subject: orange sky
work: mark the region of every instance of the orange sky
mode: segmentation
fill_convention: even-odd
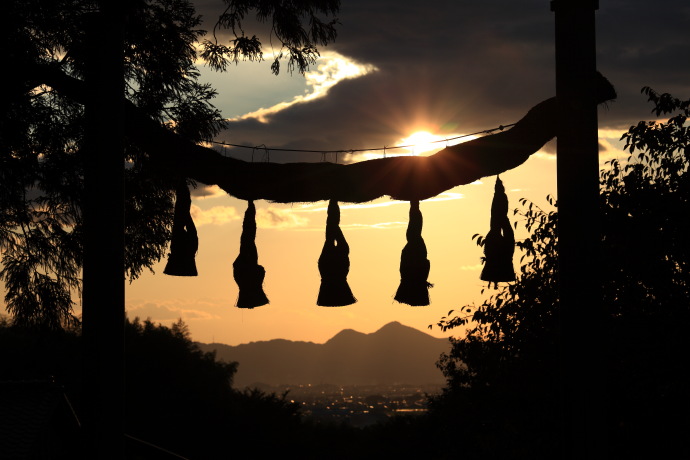
[[[166,323],[182,317],[188,324],[196,341],[235,344],[278,338],[323,343],[345,327],[369,333],[394,320],[441,337],[448,335],[435,328],[430,331],[426,328],[451,310],[482,299],[481,289],[487,286],[479,280],[481,249],[470,239],[474,233],[485,234],[488,230],[494,179],[489,178],[483,182],[457,187],[438,197],[420,203],[424,219],[423,235],[431,264],[429,280],[435,286],[430,290],[431,306],[412,307],[394,302],[393,297],[398,285],[400,253],[404,245],[409,204],[384,198],[359,206],[341,204],[341,227],[350,246],[350,267],[349,283],[358,303],[344,307],[320,307],[315,304],[320,280],[317,263],[324,239],[326,203],[279,205],[256,201],[258,229],[256,241],[260,264],[266,268],[265,290],[271,304],[251,310],[235,308],[238,290],[232,276],[232,263],[238,254],[242,215],[247,203],[223,195],[194,200],[200,243],[197,261],[199,276],[193,279],[162,275],[163,264],[157,265],[155,275],[147,273],[127,287],[127,314]],[[511,207],[517,207],[519,198],[525,197],[547,207],[545,196],[556,192],[555,156],[538,153],[521,167],[502,175]],[[517,239],[527,234],[518,222]],[[516,270],[520,254],[515,252]]]
[[[350,247],[350,265],[349,284],[358,302],[346,307],[318,307],[316,303],[320,282],[317,261],[323,246],[327,203],[281,205],[257,201],[257,246],[260,264],[266,269],[264,289],[271,304],[251,310],[235,308],[238,290],[232,275],[232,263],[238,255],[242,219],[247,203],[226,196],[221,192],[207,198],[193,198],[193,214],[199,233],[198,278],[171,277],[163,274],[164,261],[155,268],[156,274],[147,273],[127,287],[127,310],[130,317],[138,316],[167,324],[181,317],[187,322],[196,341],[235,344],[280,338],[323,343],[345,327],[371,333],[390,321],[397,321],[441,337],[450,335],[436,328],[426,329],[451,310],[483,299],[482,289],[487,285],[480,280],[482,250],[472,240],[472,234],[488,232],[494,178],[486,178],[484,182],[457,187],[420,205],[424,220],[423,234],[431,266],[429,281],[435,285],[430,291],[431,306],[411,307],[392,300],[399,283],[400,254],[404,246],[409,204],[384,198],[358,206],[341,204],[341,227]],[[302,103],[305,99],[327,96],[328,90],[344,79],[356,78],[376,69],[357,69],[341,55],[329,54],[307,76],[281,76],[276,80],[265,80],[266,70],[254,65],[238,66],[239,74],[232,76],[248,86],[252,74],[264,75],[256,80],[257,88],[272,87],[265,99],[244,100],[238,92],[226,102],[223,90],[225,80],[214,74],[206,74],[220,93],[218,104],[226,117],[237,117],[262,109],[261,114],[284,110],[285,105]],[[538,153],[520,167],[502,175],[512,210],[523,196],[545,207],[547,194],[556,195],[556,163],[554,154]],[[409,136],[428,127],[422,118],[407,126],[397,145],[421,142],[418,138],[410,140]],[[602,160],[621,151],[613,147],[621,132],[604,132]],[[518,224],[516,238],[526,237],[524,229]],[[420,146],[413,149],[414,154],[429,154]],[[447,137],[464,133],[458,125],[454,134],[443,133]],[[244,87],[244,94],[256,95],[255,91]],[[515,267],[517,271],[520,254],[515,253]],[[283,94],[275,86],[284,88]]]
[[[349,328],[369,333],[392,321],[397,321],[440,337],[447,336],[437,328],[426,329],[451,310],[483,299],[482,290],[487,285],[479,280],[482,251],[471,238],[476,232],[485,235],[489,228],[490,204],[493,196],[494,178],[485,178],[484,182],[457,187],[420,204],[424,220],[423,235],[431,264],[429,280],[435,286],[430,290],[431,306],[412,307],[394,302],[393,297],[399,283],[400,254],[404,246],[409,204],[384,198],[358,206],[341,204],[341,227],[350,247],[350,265],[349,284],[358,302],[350,306],[334,308],[318,307],[316,303],[320,280],[317,263],[323,245],[327,203],[281,205],[256,201],[258,230],[256,241],[260,264],[266,268],[265,289],[271,304],[251,310],[235,308],[238,290],[232,275],[232,263],[238,255],[242,218],[247,203],[227,196],[217,190],[206,198],[193,198],[193,214],[199,233],[198,278],[173,277],[162,274],[165,260],[154,267],[155,275],[147,272],[126,287],[126,307],[128,315],[167,324],[181,318],[189,325],[194,341],[234,344],[279,338],[323,343],[342,329]],[[264,99],[233,99],[232,105],[220,97],[217,105],[229,119],[262,109],[262,113],[283,110],[284,105],[297,104],[314,97],[325,97],[328,90],[343,80],[362,75],[340,56],[326,56],[327,63],[306,76],[279,77],[271,83],[284,91],[274,90]],[[511,208],[517,207],[521,197],[547,207],[545,196],[556,194],[555,156],[539,152],[517,169],[502,174]],[[611,153],[620,155],[619,131],[603,132],[603,162]],[[397,145],[410,143],[409,136],[426,127],[422,118],[406,126],[398,126],[398,131],[404,131]],[[205,74],[223,95],[223,83],[211,74]],[[247,75],[234,77],[247,80],[256,68],[248,65]],[[516,238],[526,237],[525,231],[518,222]],[[453,134],[443,133],[447,137],[463,133],[460,125]],[[243,87],[246,93],[255,94],[261,90]],[[267,85],[265,78],[257,78],[257,85]],[[413,149],[415,154],[424,154],[422,146]],[[516,271],[520,254],[515,252]],[[266,69],[259,69],[260,74],[267,75]],[[517,120],[503,120],[507,124]]]

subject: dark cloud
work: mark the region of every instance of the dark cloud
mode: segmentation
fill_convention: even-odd
[[[211,186],[199,183],[197,183],[195,187],[190,187],[190,193],[192,197],[197,198],[206,198],[219,196],[223,196],[224,192],[215,185]]]
[[[488,0],[481,2],[466,0],[411,1],[387,0],[348,0],[341,3],[339,39],[329,48],[359,62],[376,66],[379,71],[357,79],[345,81],[332,88],[327,97],[295,105],[271,117],[268,124],[250,120],[233,122],[222,138],[229,142],[253,145],[262,144],[286,148],[333,149],[356,149],[388,145],[422,127],[439,132],[473,132],[516,121],[534,104],[555,94],[554,67],[554,15],[547,0]],[[650,116],[651,107],[640,93],[640,88],[647,85],[663,92],[671,92],[680,97],[690,97],[690,7],[682,0],[662,0],[652,3],[642,0],[603,0],[597,14],[598,67],[617,89],[620,98],[600,113],[601,127],[626,127]],[[271,161],[306,160],[307,156],[289,156],[271,155]],[[198,2],[208,14],[215,1]]]
[[[154,322],[164,321],[165,322],[181,319],[189,320],[192,319],[212,319],[216,317],[207,311],[207,305],[196,305],[193,307],[185,307],[178,305],[173,302],[169,304],[152,302],[148,302],[135,305],[128,304],[126,309],[128,317],[131,319],[138,318],[142,320],[148,319]]]
[[[149,302],[142,305],[128,309],[128,316],[133,317],[131,318],[137,317],[141,319],[150,319],[154,321],[166,321],[175,320],[182,317],[181,311],[178,309],[150,302]]]

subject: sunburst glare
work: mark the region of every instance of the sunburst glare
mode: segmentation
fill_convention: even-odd
[[[427,131],[417,131],[402,140],[397,145],[406,146],[410,146],[405,149],[409,154],[425,156],[430,155],[441,149],[446,147],[446,143],[444,141],[449,137],[433,134]]]

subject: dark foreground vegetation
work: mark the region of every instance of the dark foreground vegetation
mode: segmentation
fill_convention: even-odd
[[[193,345],[182,322],[171,328],[134,320],[126,326],[126,428],[129,459],[176,458],[149,443],[190,459],[219,459],[237,456],[334,459],[369,458],[481,459],[558,458],[561,452],[560,370],[563,365],[575,366],[606,394],[600,411],[608,432],[608,447],[595,458],[690,458],[685,431],[688,380],[684,375],[690,295],[690,194],[688,118],[690,103],[645,89],[658,118],[672,117],[665,123],[641,122],[624,136],[631,156],[627,161],[612,160],[601,176],[601,251],[600,266],[605,324],[592,328],[589,305],[581,305],[582,341],[599,329],[604,372],[594,372],[586,355],[579,362],[561,363],[559,349],[556,204],[552,199],[547,210],[525,201],[519,213],[532,236],[518,244],[525,254],[518,282],[502,287],[480,306],[464,306],[438,322],[441,328],[470,328],[438,362],[448,381],[443,394],[431,400],[428,416],[391,419],[388,423],[364,429],[308,423],[300,418],[298,408],[280,395],[232,389],[235,364],[219,362]],[[2,254],[0,277],[6,287],[5,305],[14,317],[0,326],[0,458],[80,458],[81,432],[74,419],[82,413],[82,347],[78,319],[72,316],[72,293],[80,290],[83,247],[82,208],[86,114],[83,107],[84,93],[70,98],[69,83],[84,76],[87,53],[97,51],[85,29],[97,4],[88,0],[16,0],[4,2],[6,59],[14,68],[7,73],[0,114],[0,243]],[[244,35],[242,20],[246,11],[259,9],[280,34],[275,45],[289,56],[288,67],[303,71],[319,56],[316,47],[333,41],[339,1],[234,1],[218,25],[237,38],[227,46],[205,39],[192,4],[186,0],[129,2],[126,65],[128,103],[193,144],[214,137],[223,126],[223,118],[210,102],[216,93],[197,79],[195,43],[202,40],[204,60],[219,71],[231,63],[263,56],[260,40]],[[132,280],[162,258],[169,245],[174,191],[181,178],[161,173],[150,156],[161,148],[134,137],[126,139],[126,253],[126,276]],[[63,84],[64,94],[50,86],[51,80]],[[52,410],[62,414],[43,425]]]
[[[687,327],[690,308],[690,178],[690,129],[686,121],[690,112],[690,100],[683,101],[643,87],[657,118],[669,118],[667,122],[641,122],[622,136],[630,155],[626,161],[612,159],[601,173],[600,223],[602,238],[598,266],[591,266],[602,281],[603,324],[592,324],[593,313],[590,305],[580,305],[581,342],[595,340],[600,344],[597,357],[583,355],[579,361],[561,362],[558,309],[557,203],[550,199],[547,211],[522,199],[522,209],[517,211],[531,236],[516,244],[525,252],[518,282],[503,287],[479,306],[464,306],[451,317],[441,319],[437,325],[446,329],[467,325],[469,329],[464,339],[453,340],[452,351],[438,362],[448,380],[444,394],[432,401],[432,415],[447,422],[436,425],[435,438],[450,439],[462,433],[461,448],[479,458],[552,458],[560,456],[562,439],[561,380],[564,367],[576,367],[604,395],[596,414],[603,419],[608,452],[600,452],[598,458],[671,458],[688,456],[682,402],[687,399]],[[594,371],[593,357],[605,364],[601,372]]]
[[[310,422],[300,417],[299,404],[289,402],[285,395],[268,394],[257,390],[238,391],[231,387],[238,363],[217,362],[213,353],[203,353],[191,339],[183,321],[168,327],[136,319],[126,323],[126,450],[128,459],[171,459],[176,457],[165,451],[190,459],[213,459],[230,458],[238,452],[250,452],[257,458],[285,455],[296,458],[385,458],[394,453],[403,459],[413,452],[428,451],[430,446],[424,446],[430,427],[422,417],[392,419],[390,423],[361,430],[342,424],[323,424]],[[0,371],[0,386],[28,402],[43,398],[48,388],[66,396],[72,407],[57,404],[51,410],[56,412],[27,425],[32,428],[52,420],[52,425],[40,428],[41,433],[34,438],[31,433],[18,433],[19,441],[29,445],[14,445],[12,453],[32,455],[36,452],[35,440],[59,437],[50,441],[48,458],[82,458],[82,432],[75,422],[82,412],[81,403],[82,343],[78,329],[57,331],[39,330],[13,325],[5,319],[0,326],[0,347],[3,365]],[[18,419],[37,416],[28,403],[25,411],[19,411]]]
[[[423,417],[401,417],[383,425],[362,429],[343,424],[326,424],[311,422],[301,417],[298,404],[290,402],[286,395],[269,394],[256,390],[237,391],[231,387],[238,363],[217,362],[213,353],[203,353],[191,339],[183,322],[179,321],[170,328],[135,319],[126,323],[126,450],[128,459],[176,459],[171,453],[190,459],[215,459],[230,458],[238,452],[249,452],[257,458],[285,455],[295,458],[331,458],[335,459],[396,457],[406,458],[413,453],[434,451],[433,446],[424,446],[432,428]],[[56,404],[51,410],[57,412],[28,424],[32,428],[43,424],[35,438],[31,433],[18,433],[19,441],[29,445],[14,445],[13,453],[32,455],[36,452],[35,440],[59,437],[50,441],[48,458],[82,458],[82,432],[75,422],[82,412],[81,403],[82,343],[78,329],[57,331],[39,330],[13,325],[5,319],[0,326],[0,347],[3,365],[0,369],[0,386],[28,402],[44,397],[46,389],[53,390],[61,397],[63,392],[72,407]],[[19,411],[18,418],[34,417],[33,404],[28,404],[25,412]]]
[[[191,340],[184,324],[180,321],[171,328],[136,319],[126,324],[126,431],[131,458],[159,458],[161,452],[131,439],[136,438],[161,447],[189,458],[219,458],[222,452],[248,447],[258,454],[272,452],[295,436],[298,423],[297,407],[278,396],[254,391],[237,392],[231,385],[238,364],[217,362],[213,354],[201,352]],[[62,387],[78,418],[81,411],[82,342],[78,331],[40,331],[23,329],[5,324],[0,330],[0,347],[3,352],[3,367],[0,373],[0,381],[24,383],[30,393],[32,384],[50,379]],[[79,450],[79,429],[72,431],[71,449]]]
[[[181,321],[169,328],[136,319],[126,325],[126,428],[129,458],[175,458],[132,439],[141,439],[191,459],[222,458],[247,449],[255,456],[284,455],[306,458],[555,458],[561,455],[560,363],[557,285],[557,204],[549,198],[550,211],[525,201],[518,212],[531,235],[517,244],[525,253],[518,282],[500,288],[480,306],[465,306],[438,322],[439,328],[469,327],[465,337],[453,340],[452,351],[440,358],[438,365],[448,379],[443,394],[431,398],[428,415],[394,418],[383,424],[360,429],[342,425],[315,424],[301,419],[298,406],[281,395],[232,389],[232,381],[238,364],[217,362],[213,354],[200,351]],[[645,89],[657,116],[672,116],[667,123],[641,122],[623,137],[631,154],[627,161],[612,160],[601,175],[603,307],[607,310],[600,354],[607,366],[602,374],[593,373],[586,358],[570,364],[591,375],[591,384],[601,386],[605,396],[600,413],[607,429],[607,449],[602,458],[671,458],[685,458],[688,454],[683,421],[688,382],[685,372],[688,316],[690,305],[690,223],[687,218],[690,208],[689,139],[687,123],[690,101],[683,101]],[[52,377],[66,392],[78,416],[80,409],[81,344],[78,328],[51,330],[13,326],[6,320],[0,329],[1,381],[27,381]],[[591,339],[587,305],[582,306],[582,341]],[[79,449],[79,430],[67,434],[69,447]]]

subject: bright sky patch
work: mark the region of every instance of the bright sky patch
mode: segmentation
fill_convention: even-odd
[[[294,96],[291,100],[278,103],[266,108],[261,108],[236,118],[234,120],[253,118],[265,123],[271,115],[297,104],[324,97],[331,88],[343,80],[357,78],[375,71],[375,66],[368,64],[360,64],[346,57],[334,52],[324,52],[317,62],[316,69],[307,71],[304,76],[307,87],[304,94]]]

